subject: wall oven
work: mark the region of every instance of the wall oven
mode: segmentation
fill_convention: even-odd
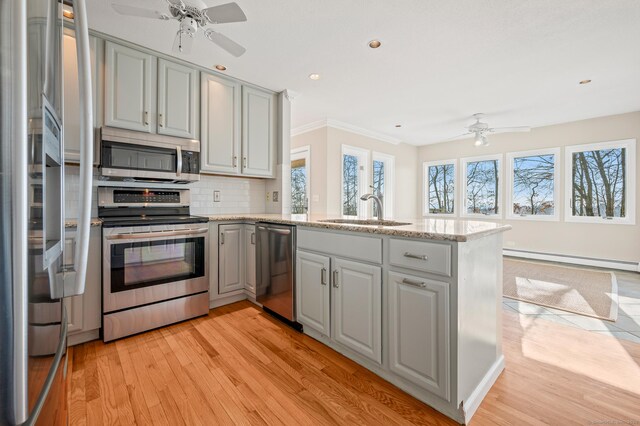
[[[188,215],[188,207],[180,206],[180,193],[185,193],[189,190],[160,190],[99,188],[99,213],[103,220],[103,340],[109,341],[198,316],[207,314],[209,309],[208,218]],[[145,205],[148,207],[114,207],[118,200],[131,200],[131,205]],[[111,197],[110,204],[105,201],[105,197]]]
[[[101,130],[101,172],[103,179],[145,182],[163,182],[186,183],[200,180],[200,141],[126,130],[104,127]]]

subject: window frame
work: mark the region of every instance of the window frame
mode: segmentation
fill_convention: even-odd
[[[458,177],[458,163],[457,159],[448,159],[450,160],[428,161],[423,162],[423,175],[422,182],[423,188],[422,192],[423,196],[422,205],[422,209],[423,217],[454,218],[458,216],[459,210],[459,205],[458,201],[459,195],[459,185],[457,181]],[[453,165],[454,186],[453,201],[454,201],[453,212],[449,214],[447,213],[430,213],[428,204],[429,202],[429,196],[430,182],[428,181],[429,177],[428,167],[443,166],[446,165]]]
[[[625,139],[577,145],[566,146],[564,152],[565,160],[565,201],[564,205],[565,213],[565,222],[629,225],[635,225],[636,221],[635,213],[636,180],[636,139]],[[626,218],[603,218],[599,216],[576,216],[572,215],[573,189],[573,154],[578,152],[591,151],[595,151],[605,149],[616,149],[623,148],[627,149],[626,158],[626,191],[625,196],[626,204],[625,209],[627,213]]]
[[[290,150],[290,154],[289,165],[294,159],[305,158],[306,178],[307,204],[307,210],[305,214],[307,215],[311,214],[311,145],[306,145],[297,148],[293,148]],[[290,208],[292,211],[293,204],[292,199],[291,202]]]
[[[497,154],[460,158],[460,206],[459,215],[460,217],[471,218],[500,219],[504,217],[504,203],[502,202],[504,195],[504,185],[502,184],[503,178],[503,156],[502,152]],[[498,210],[497,214],[467,213],[467,164],[474,162],[490,161],[491,160],[497,160],[498,174],[498,192],[496,199]]]
[[[372,160],[369,167],[371,170],[371,181],[370,183],[373,187],[373,162],[378,161],[384,163],[384,183],[383,206],[385,219],[392,219],[394,216],[394,204],[395,182],[395,156],[388,154],[372,151]],[[373,205],[372,205],[368,214],[373,218]]]
[[[506,219],[511,220],[555,221],[560,221],[560,187],[562,184],[560,180],[560,165],[562,164],[560,159],[561,149],[557,148],[550,148],[506,153],[506,159],[507,173],[505,181],[505,195],[506,199],[505,204],[505,210]],[[554,215],[535,215],[531,214],[525,215],[518,215],[513,212],[513,189],[514,181],[513,177],[514,167],[514,160],[517,158],[531,157],[541,155],[554,155],[554,188],[553,193],[554,211]]]
[[[346,218],[355,218],[364,219],[368,218],[368,212],[366,207],[366,203],[358,198],[357,203],[357,215],[353,216],[349,215],[344,215],[343,206],[344,208],[344,155],[350,155],[358,157],[358,180],[359,178],[358,187],[359,196],[367,192],[369,181],[368,170],[370,166],[369,163],[369,150],[343,144],[341,147],[341,157],[340,162],[341,166],[340,183],[340,216]],[[359,163],[362,159],[362,164]]]

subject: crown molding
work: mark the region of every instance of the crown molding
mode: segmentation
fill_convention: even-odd
[[[325,127],[329,127],[350,132],[356,134],[378,140],[395,145],[399,144],[403,141],[385,134],[366,129],[347,123],[332,119],[325,119],[309,123],[305,125],[297,127],[291,130],[291,137],[302,134]]]

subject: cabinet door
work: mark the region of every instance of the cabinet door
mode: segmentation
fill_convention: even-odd
[[[332,277],[332,307],[333,339],[370,359],[380,363],[382,358],[381,303],[381,267],[339,259],[334,259]]]
[[[239,159],[240,154],[241,114],[241,84],[211,74],[201,73],[201,171],[231,174],[240,174]]]
[[[330,261],[329,257],[297,250],[296,259],[296,317],[297,321],[304,325],[328,336],[330,335],[330,292],[329,285]]]
[[[244,287],[243,270],[242,266],[244,262],[243,238],[243,225],[239,224],[232,224],[228,225],[219,225],[219,292],[220,294],[243,289]]]
[[[199,89],[198,70],[162,59],[158,59],[158,101],[157,132],[161,134],[192,139],[197,139],[198,135],[197,123],[199,119],[198,113],[199,97]]]
[[[75,32],[70,29],[65,29],[63,37],[64,69],[64,109],[63,113],[64,131],[64,162],[78,162],[80,158],[80,101]],[[92,108],[94,123],[94,128],[99,127],[98,96],[99,79],[98,68],[99,44],[101,43],[95,36],[90,36],[89,39],[93,103]],[[98,150],[94,149],[94,163],[98,163]]]
[[[245,86],[242,90],[243,95],[242,104],[242,173],[248,175],[270,177],[274,177],[275,147],[275,103],[273,94]]]
[[[245,241],[245,270],[246,274],[245,279],[245,289],[255,295],[256,291],[256,250],[255,227],[254,225],[245,225],[244,229],[245,235],[244,239]]]
[[[390,272],[389,277],[389,324],[390,368],[394,373],[435,394],[449,400],[449,295],[449,288],[447,283]]]
[[[105,125],[132,130],[148,132],[155,132],[155,112],[152,108],[152,89],[156,90],[152,80],[155,76],[154,59],[151,55],[106,41],[105,46]]]

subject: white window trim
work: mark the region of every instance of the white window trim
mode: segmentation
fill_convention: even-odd
[[[306,182],[307,200],[307,209],[306,213],[307,215],[311,214],[311,152],[311,145],[306,145],[301,147],[295,148],[290,150],[290,162],[297,159],[305,158],[305,164],[307,176]]]
[[[423,217],[435,217],[450,218],[458,216],[459,209],[459,205],[458,201],[459,197],[459,186],[457,181],[458,177],[458,168],[456,159],[452,159],[448,160],[423,162],[423,173],[422,184],[423,188],[422,193],[422,209]],[[429,199],[429,191],[430,185],[428,180],[429,178],[428,167],[447,165],[449,164],[453,165],[454,169],[454,192],[453,196],[454,202],[454,208],[452,213],[430,213],[428,205]]]
[[[560,180],[560,148],[551,148],[547,149],[534,150],[506,153],[506,159],[507,173],[505,181],[506,185],[504,190],[506,198],[505,207],[505,214],[506,219],[513,220],[556,221],[560,221],[560,196],[559,191],[561,183]],[[513,213],[513,186],[514,158],[537,156],[539,155],[554,155],[554,190],[553,194],[554,210],[554,215],[535,215],[531,214],[525,215],[518,215]]]
[[[504,205],[502,201],[504,194],[504,185],[502,184],[503,178],[503,154],[500,154],[460,158],[460,196],[459,213],[460,217],[466,217],[492,219],[499,219],[503,217],[504,211]],[[467,191],[467,177],[466,173],[468,163],[475,162],[487,161],[489,160],[498,160],[498,189],[499,193],[497,198],[498,214],[492,214],[488,215],[477,213],[467,213],[467,199],[466,195]]]
[[[344,155],[352,155],[359,158],[359,169],[358,173],[359,185],[358,189],[360,196],[368,192],[369,179],[369,175],[368,171],[370,166],[369,159],[369,150],[342,144],[340,162],[341,167],[340,182],[340,215],[349,218],[354,218],[367,219],[369,215],[366,206],[366,202],[359,199],[357,206],[358,212],[357,216],[347,216],[343,214],[344,196],[343,187],[344,189]],[[362,164],[360,164],[360,160],[362,160]]]
[[[635,225],[635,206],[636,202],[635,197],[637,181],[636,180],[636,139],[620,140],[569,146],[565,147],[565,201],[564,205],[565,211],[565,222],[588,223]],[[626,157],[627,161],[626,168],[627,175],[626,177],[627,181],[625,198],[627,204],[625,208],[627,214],[625,218],[619,218],[605,219],[601,217],[573,216],[571,207],[572,197],[573,171],[572,157],[575,152],[589,151],[615,148],[626,148],[627,152]]]
[[[373,161],[379,161],[384,163],[384,183],[383,206],[385,219],[392,219],[394,216],[394,205],[395,183],[395,156],[374,151],[373,151],[372,156],[371,169],[372,175],[370,184],[373,185]],[[371,206],[371,216],[373,216],[373,206]]]

